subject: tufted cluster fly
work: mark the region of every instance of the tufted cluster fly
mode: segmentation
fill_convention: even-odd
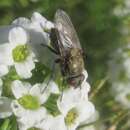
[[[76,88],[81,85],[81,84],[84,79],[84,75],[82,74],[84,67],[83,52],[77,34],[71,21],[67,13],[60,9],[56,11],[54,19],[54,28],[52,28],[50,32],[51,45],[52,46],[48,48],[55,53],[58,57],[56,60],[56,64],[57,62],[60,66],[62,76],[66,78],[65,79],[69,85],[74,86],[72,87]]]

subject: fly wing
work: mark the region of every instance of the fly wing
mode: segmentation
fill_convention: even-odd
[[[56,14],[55,15],[55,27],[58,31],[59,35],[58,33],[58,37],[59,43],[58,42],[61,52],[61,53],[65,53],[67,51],[71,48],[77,48],[81,49],[80,42],[78,38],[77,34],[71,21],[68,15],[62,10],[57,10]]]

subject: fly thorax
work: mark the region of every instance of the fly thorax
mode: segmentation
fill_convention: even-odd
[[[76,48],[72,48],[70,51],[69,60],[69,65],[68,63],[69,69],[71,74],[77,74],[81,73],[84,67],[83,57],[80,49]]]

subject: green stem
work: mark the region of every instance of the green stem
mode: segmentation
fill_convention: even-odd
[[[100,81],[100,82],[92,92],[89,97],[91,99],[93,99],[99,91],[100,89],[104,87],[104,85],[108,79],[108,77],[105,78]]]

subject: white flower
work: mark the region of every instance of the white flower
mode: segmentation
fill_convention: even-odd
[[[64,90],[63,95],[62,93],[62,98],[64,101],[65,102],[66,100],[66,105],[65,107],[69,107],[68,106],[67,104],[70,103],[75,102],[76,103],[80,101],[80,100],[84,100],[88,101],[88,94],[90,90],[90,86],[88,82],[86,81],[88,77],[87,71],[85,69],[83,72],[84,77],[85,77],[82,83],[81,82],[81,86],[79,86],[76,88],[75,89],[72,85],[69,89]],[[68,98],[69,97],[71,98]]]
[[[34,54],[31,50],[28,44],[29,41],[28,36],[26,32],[23,28],[19,27],[15,27],[11,29],[9,33],[9,43],[1,45],[0,46],[0,50],[3,50],[1,51],[0,52],[1,57],[0,61],[1,59],[1,64],[10,65],[14,65],[17,72],[19,76],[21,76],[23,78],[28,78],[32,76],[31,70],[35,68],[34,59]]]
[[[1,79],[0,78],[0,119],[3,118],[4,118],[8,117],[12,115],[11,104],[11,99],[7,98],[8,97],[3,97],[1,96],[2,94],[2,87],[3,83]]]
[[[92,115],[93,117],[95,113],[95,109],[93,104],[89,101],[88,102],[88,98],[83,98],[85,97],[82,95],[84,95],[82,91],[85,90],[87,97],[88,97],[88,93],[90,89],[89,83],[88,85],[86,85],[87,73],[86,71],[82,72],[85,74],[85,79],[83,82],[82,86],[81,88],[72,88],[72,87],[64,91],[62,97],[60,97],[57,101],[57,105],[60,112],[60,115],[56,116],[48,115],[45,120],[44,120],[36,125],[36,128],[40,128],[42,130],[74,130],[85,121],[88,123],[95,119],[92,119]],[[86,89],[82,88],[83,87],[86,87]]]
[[[84,79],[81,85],[81,89],[78,91],[81,92],[81,98],[86,99],[84,100],[88,100],[88,94],[90,90],[91,87],[90,86],[88,82],[87,83],[88,74],[86,70],[82,70],[84,71],[82,72],[85,78]]]
[[[65,90],[63,93],[61,98],[62,98],[62,102],[61,100],[60,102],[61,99],[59,99],[58,102],[60,103],[60,107],[64,107],[62,108],[67,109],[71,107],[67,104],[72,104],[73,107],[73,104],[78,104],[76,103],[82,101],[80,100],[84,101],[88,101],[88,91],[85,91],[86,93],[85,97],[84,94],[83,90],[88,90],[84,88],[75,88],[77,89],[73,88],[68,88],[70,89]]]
[[[0,95],[0,118],[4,118],[8,117],[12,115],[11,103],[11,99],[10,99],[6,97],[1,97]]]
[[[93,123],[99,119],[99,112],[95,110],[95,111],[92,116],[88,119],[81,123],[81,126],[83,126],[87,124]]]
[[[9,43],[4,43],[6,44],[0,44],[0,56],[1,54],[0,59],[0,64],[3,65],[7,65],[5,66],[9,65],[12,65],[13,63],[12,59],[10,57],[11,52],[11,48]]]
[[[48,91],[48,93],[60,94],[58,93],[60,93],[59,89],[57,85],[54,81],[50,80],[48,85],[46,91]],[[47,85],[43,83],[44,85],[42,86],[46,86]],[[44,90],[44,87],[43,88]]]
[[[28,18],[21,17],[15,20],[14,20],[12,24],[14,25],[23,27],[26,31],[29,31],[30,35],[30,39],[32,44],[49,44],[50,41],[48,32],[46,32],[48,29],[49,33],[51,29],[52,28],[54,27],[53,23],[49,21],[45,18],[39,13],[38,12],[34,12],[31,18],[31,20],[27,19]]]
[[[86,82],[88,75],[85,69],[83,72],[85,78],[80,87],[76,88],[74,88],[72,87],[64,91],[62,97],[60,97],[57,101],[57,105],[59,110],[61,114],[60,115],[49,120],[49,124],[46,128],[46,130],[49,126],[49,130],[60,130],[62,127],[62,130],[74,130],[81,124],[85,121],[87,120],[88,121],[93,115],[95,111],[94,105],[89,101],[88,100],[88,93],[90,89],[90,85]],[[56,125],[55,126],[56,122],[60,122],[60,125]]]
[[[60,119],[63,119],[67,130],[74,130],[83,122],[91,117],[95,111],[94,105],[89,101],[85,100],[83,100],[78,94],[76,98],[76,93],[72,93],[72,94],[71,96],[69,92],[64,92],[63,95],[62,99],[59,99],[57,102],[58,107],[60,112],[63,117]],[[64,96],[65,94],[65,98]]]
[[[45,120],[43,120],[40,122],[36,124],[36,128],[39,128],[41,130],[67,130],[65,124],[63,116],[59,115],[60,116],[53,117],[52,115],[48,115]]]
[[[34,44],[39,45],[44,44],[48,44],[49,42],[49,37],[48,33],[45,32],[41,26],[40,22],[39,22],[38,18],[35,18],[35,16],[32,16],[31,20],[27,19],[28,18],[21,17],[13,21],[12,25],[13,23],[13,25],[23,27],[28,33],[29,31],[30,36],[30,40],[32,45]]]
[[[12,25],[16,26],[20,26],[24,28],[25,29],[30,27],[30,25],[31,21],[27,18],[23,17],[22,17],[15,19],[12,23]]]
[[[0,77],[1,77],[7,74],[9,70],[8,67],[8,65],[11,65],[12,63],[11,59],[9,58],[10,54],[10,51],[8,43],[4,43],[6,44],[0,44],[0,56],[1,54],[0,59]]]
[[[49,128],[51,130],[60,130],[62,127],[62,130],[74,130],[85,120],[91,117],[94,112],[94,110],[95,110],[93,105],[92,103],[88,101],[89,102],[80,101],[82,102],[80,102],[76,104],[68,104],[69,108],[65,109],[62,107],[60,107],[60,104],[58,105],[59,107],[58,107],[61,113],[62,114],[58,116],[53,118],[49,123],[50,123]],[[56,123],[54,122],[60,122],[60,127],[59,125],[55,125]]]
[[[8,72],[8,67],[5,65],[0,65],[0,77],[1,77],[7,74]]]
[[[31,18],[31,23],[32,21],[31,26],[30,33],[32,37],[31,38],[32,42],[31,42],[32,44],[31,45],[33,49],[33,50],[38,58],[42,63],[47,64],[45,65],[51,64],[53,55],[54,54],[50,53],[50,50],[46,47],[44,46],[49,46],[51,41],[50,40],[50,35],[49,37],[50,30],[53,26],[54,27],[53,23],[52,23],[42,16],[38,12],[34,12]],[[43,57],[43,55],[45,55],[48,54],[48,56],[47,57]]]
[[[30,50],[29,45],[27,45],[29,41],[28,36],[24,29],[20,28],[21,27],[18,27],[14,28],[10,31],[9,36],[9,41],[12,47],[12,54],[15,67],[17,72],[21,77],[28,78],[32,76],[31,70],[34,69],[35,66],[34,61],[34,55],[32,51]]]
[[[49,30],[52,28],[54,28],[54,24],[53,23],[49,21],[39,13],[38,12],[34,12],[31,18],[32,21],[40,24],[38,25],[41,25],[42,29],[46,31],[47,30],[51,31]]]
[[[16,99],[12,103],[12,109],[14,113],[17,116],[17,120],[19,124],[19,129],[21,130],[25,130],[29,128],[34,127],[41,121],[46,119],[48,114],[45,108],[41,106],[44,102],[45,103],[49,96],[51,92],[57,93],[58,92],[56,87],[58,87],[53,83],[55,82],[51,82],[46,90],[42,94],[42,90],[45,88],[46,84],[37,84],[33,86],[32,86],[28,83],[23,83],[20,81],[17,80],[12,83],[12,91]],[[54,89],[49,89],[51,87]],[[51,85],[53,86],[50,86]]]
[[[48,62],[50,65],[50,61],[52,60],[52,55],[48,49],[46,47],[42,46],[42,44],[45,45],[49,45],[50,43],[50,37],[48,32],[49,32],[52,27],[54,27],[53,23],[52,23],[38,13],[36,12],[34,12],[31,18],[31,20],[28,19],[23,17],[16,19],[13,23],[13,25],[18,26],[20,26],[24,28],[30,35],[30,46],[32,47],[33,51],[40,62],[42,62],[47,65],[48,65]],[[47,58],[42,56],[45,55],[48,54]]]

